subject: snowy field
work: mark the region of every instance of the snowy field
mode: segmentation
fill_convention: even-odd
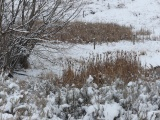
[[[131,42],[124,40],[117,42],[97,44],[94,50],[93,43],[85,44],[72,44],[66,43],[52,44],[48,44],[46,49],[41,44],[37,45],[29,59],[32,68],[19,72],[27,76],[15,74],[13,79],[3,79],[0,83],[0,120],[142,120],[160,120],[160,80],[158,79],[154,81],[144,81],[143,79],[133,82],[129,82],[126,86],[123,81],[118,79],[110,85],[104,84],[103,86],[99,87],[95,84],[92,76],[88,76],[86,84],[81,88],[77,88],[73,85],[72,87],[65,87],[57,86],[56,81],[52,79],[56,76],[60,76],[66,67],[65,60],[71,60],[75,61],[87,59],[92,55],[101,54],[111,51],[111,52],[122,51],[136,52],[140,59],[142,66],[149,68],[152,66],[160,66],[160,42],[158,39],[155,41],[151,39],[146,39],[138,41],[134,44]],[[160,0],[90,0],[85,0],[86,4],[80,14],[76,19],[76,21],[91,22],[101,22],[105,23],[112,22],[132,27],[134,31],[139,30],[142,28],[151,31],[151,36],[159,38],[160,32]],[[52,77],[48,77],[42,75],[49,72],[52,72]]]
[[[56,46],[58,45],[50,45],[53,47],[46,48],[48,49],[42,47],[41,45],[37,46],[36,51],[34,51],[34,53],[30,58],[30,62],[36,70],[28,70],[28,74],[32,75],[35,74],[35,75],[40,74],[46,70],[47,71],[53,71],[55,74],[60,75],[62,74],[62,70],[67,68],[66,64],[65,63],[66,60],[75,61],[87,60],[88,59],[92,56],[97,56],[95,55],[100,54],[102,55],[107,52],[126,51],[131,52],[135,52],[139,57],[140,62],[143,67],[147,67],[147,69],[151,68],[151,66],[156,67],[156,66],[160,66],[160,41],[145,40],[139,41],[134,44],[131,42],[123,40],[124,41],[108,43],[97,44],[94,50],[94,46],[93,43],[87,44],[73,44],[75,45],[65,43],[61,43],[57,46],[62,49],[61,50],[61,51],[53,49],[58,47]],[[42,55],[44,56],[44,59],[38,56],[38,53]],[[47,60],[52,62],[44,62],[47,61]],[[42,68],[43,68],[43,70],[39,70]],[[42,52],[38,52],[40,51],[42,51]]]
[[[77,19],[78,20],[86,22],[91,22],[116,23],[123,25],[132,26],[133,30],[137,30],[142,28],[145,29],[150,30],[153,34],[154,35],[159,36],[160,34],[160,29],[159,27],[160,23],[159,18],[160,20],[160,1],[158,0],[93,0],[89,1],[87,0],[83,0],[86,1],[86,5],[87,4],[82,11],[80,15]],[[84,12],[84,16],[83,14]]]

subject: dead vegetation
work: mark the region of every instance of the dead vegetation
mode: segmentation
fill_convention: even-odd
[[[119,25],[115,23],[97,23],[79,22],[70,22],[70,23],[63,28],[64,29],[52,25],[47,28],[46,33],[42,34],[39,35],[40,38],[50,40],[56,40],[64,42],[75,43],[89,43],[94,42],[99,43],[106,42],[117,42],[123,40],[127,40],[133,42],[137,41],[138,40],[151,39],[155,40],[160,39],[152,36],[151,38],[151,34],[152,32],[150,30],[142,28],[139,30],[133,32],[132,29],[134,27],[130,26],[130,27],[123,25]],[[34,27],[34,29],[35,29],[40,25],[41,21],[37,21]],[[43,34],[50,33],[51,31],[54,33],[46,36]],[[61,21],[58,21],[57,24],[65,24]],[[53,31],[58,31],[55,34]],[[59,30],[62,29],[61,31]]]
[[[136,35],[151,35],[151,31],[141,28],[140,30],[136,31]]]
[[[116,80],[118,79],[123,80],[125,84],[126,84],[131,81],[135,81],[142,77],[144,74],[144,76],[149,74],[145,73],[148,71],[143,68],[142,68],[140,63],[138,60],[137,54],[135,53],[120,51],[115,52],[117,53],[109,52],[108,52],[102,55],[103,54],[98,54],[95,56],[91,56],[88,60],[83,62],[76,70],[73,64],[69,64],[67,69],[64,72],[61,79],[62,83],[64,86],[68,84],[71,86],[73,84],[78,87],[82,87],[86,82],[86,78],[87,79],[89,75],[93,76],[94,80],[93,82],[100,86],[104,84],[110,84]]]
[[[73,43],[87,43],[95,41],[98,42],[116,42],[122,40],[132,40],[133,33],[131,28],[130,27],[122,26],[119,25],[114,23],[90,23],[76,22],[72,22],[61,31],[56,34],[55,36],[51,36],[52,39],[56,40],[65,41]]]

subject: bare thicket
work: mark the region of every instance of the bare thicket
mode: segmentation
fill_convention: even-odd
[[[35,46],[38,42],[45,42],[51,36],[53,36],[58,32],[69,22],[77,15],[80,10],[80,2],[75,0],[0,0],[0,68],[14,70],[15,68],[28,67],[27,59]],[[75,2],[79,2],[78,6],[76,6]]]

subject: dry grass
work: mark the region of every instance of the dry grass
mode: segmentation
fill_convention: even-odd
[[[153,35],[151,38],[151,31],[150,31],[146,29],[141,28],[141,29],[135,32],[136,36],[136,40],[143,40],[150,39],[154,40]]]
[[[140,30],[136,31],[136,35],[151,35],[151,31],[144,29],[141,28]]]
[[[76,69],[75,71],[74,67],[73,67],[69,65],[68,69],[64,72],[62,77],[63,85],[69,84],[70,85],[74,84],[78,87],[82,87],[86,82],[86,78],[87,79],[89,75],[92,75],[94,79],[94,83],[95,83],[98,85],[103,85],[104,83],[109,84],[118,79],[120,79],[127,83],[130,81],[134,81],[141,77],[141,76],[144,72],[144,71],[141,66],[139,61],[137,59],[137,54],[135,53],[125,52],[121,51],[117,51],[116,54],[111,52],[106,53],[102,55],[97,54],[97,56],[90,58],[89,59],[89,60],[84,63],[80,65],[79,69]]]
[[[134,42],[136,41],[134,40],[139,40],[150,39],[151,31],[142,28],[139,30],[135,32],[132,31],[132,27],[122,26],[115,23],[96,23],[78,22],[72,22],[62,27],[59,25],[64,24],[60,21],[58,21],[57,24],[48,27],[46,31],[44,31],[44,34],[40,34],[39,37],[44,39],[53,40],[58,40],[63,42],[76,43],[87,43],[94,42],[94,41],[98,43],[107,42],[117,42],[121,40],[128,40]],[[41,21],[37,21],[34,26],[33,29],[33,30],[38,28],[36,27],[41,25]],[[49,35],[45,36],[43,35],[47,33]],[[151,38],[154,39],[156,38]],[[58,32],[55,32],[56,31]]]
[[[52,39],[56,40],[72,42],[73,43],[84,43],[93,42],[95,40],[97,42],[115,42],[123,39],[128,40],[132,40],[133,33],[132,32],[131,28],[125,26],[121,26],[117,24],[111,23],[89,23],[77,22],[73,22],[71,23],[63,29],[62,30],[62,31],[58,33],[54,36],[52,36]]]

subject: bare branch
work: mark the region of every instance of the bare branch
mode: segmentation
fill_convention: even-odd
[[[5,66],[10,67],[8,68],[13,69],[25,59],[27,59],[32,51],[36,44],[40,42],[49,42],[46,40],[51,38],[48,36],[52,36],[54,35],[64,27],[72,20],[76,17],[80,10],[80,4],[79,5],[79,6],[74,6],[75,2],[79,3],[81,3],[77,0],[24,0],[0,0],[0,68],[4,67]]]

